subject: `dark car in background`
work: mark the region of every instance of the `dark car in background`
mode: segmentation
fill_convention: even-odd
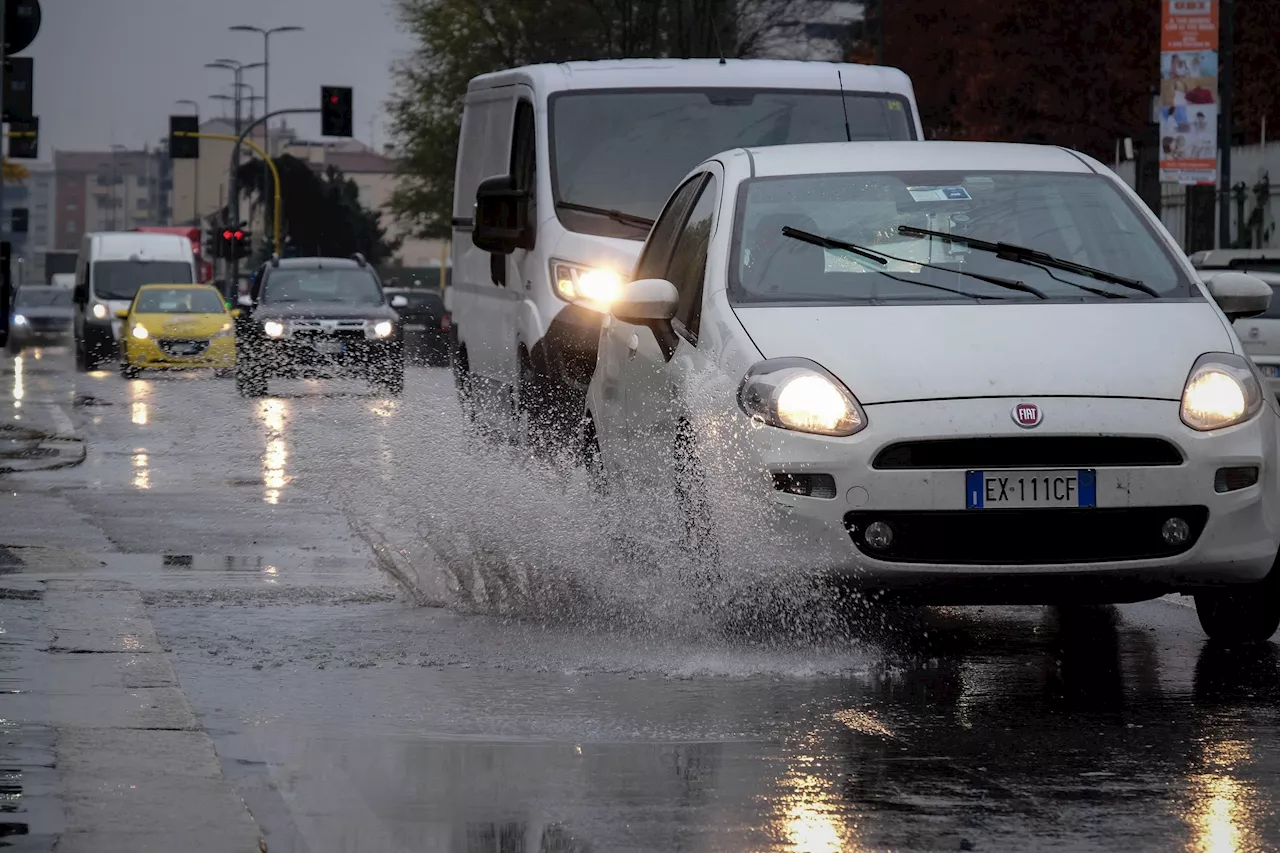
[[[449,362],[449,340],[451,328],[451,316],[445,308],[442,295],[435,288],[415,287],[386,288],[384,291],[389,299],[395,296],[403,296],[407,304],[397,309],[403,323],[406,356],[414,362],[435,366],[447,366]]]
[[[240,313],[236,327],[236,383],[240,395],[254,397],[267,395],[270,377],[361,377],[396,396],[403,392],[405,369],[402,322],[395,309],[403,306],[403,298],[386,296],[374,270],[358,254],[354,259],[313,257],[274,260],[260,267],[248,293],[239,298]]]
[[[37,285],[25,285],[16,290],[10,321],[10,334],[7,346],[10,352],[18,353],[26,346],[65,344],[71,331],[74,313],[73,294],[71,288]]]

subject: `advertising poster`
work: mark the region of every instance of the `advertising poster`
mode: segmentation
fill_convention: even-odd
[[[1185,184],[1215,184],[1217,168],[1218,92],[1218,0],[1162,0],[1162,29],[1160,102],[1161,182]]]

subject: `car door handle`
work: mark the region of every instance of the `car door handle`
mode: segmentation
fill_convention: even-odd
[[[637,353],[639,344],[638,335],[633,333],[628,340],[628,345],[629,359],[634,359]]]

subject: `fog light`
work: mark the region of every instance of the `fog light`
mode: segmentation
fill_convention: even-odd
[[[1190,535],[1190,526],[1183,518],[1173,517],[1166,520],[1162,525],[1161,532],[1162,537],[1167,544],[1174,546],[1180,545],[1186,542]]]
[[[883,551],[892,545],[894,538],[893,530],[887,523],[880,521],[874,521],[866,528],[863,538],[867,545],[874,550]]]
[[[1230,467],[1218,469],[1215,476],[1215,492],[1224,493],[1249,487],[1255,485],[1259,478],[1259,469],[1255,466],[1243,466],[1239,467]]]

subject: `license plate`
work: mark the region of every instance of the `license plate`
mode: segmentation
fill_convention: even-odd
[[[418,331],[427,329],[425,324],[405,324],[404,329],[408,331]]]
[[[1264,377],[1275,378],[1280,374],[1280,368],[1276,365],[1259,365],[1259,371]]]
[[[1032,471],[966,471],[966,509],[1071,508],[1096,506],[1096,472],[1091,469],[1082,470]]]
[[[321,341],[314,344],[315,351],[321,354],[326,354],[330,355],[343,353],[346,345],[340,341]]]
[[[178,345],[171,345],[172,352],[176,355],[192,355],[198,353],[202,348],[197,344],[180,344]]]

